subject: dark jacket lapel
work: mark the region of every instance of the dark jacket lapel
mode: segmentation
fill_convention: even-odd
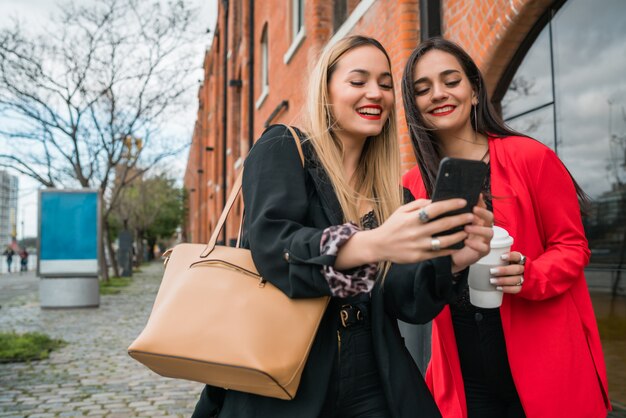
[[[344,223],[342,211],[338,200],[335,194],[329,178],[325,175],[325,171],[320,167],[316,168],[310,168],[308,169],[321,200],[323,209],[331,225],[338,225]]]
[[[330,225],[338,225],[344,223],[344,216],[329,177],[320,162],[310,141],[304,140],[302,144],[303,153],[305,157],[305,166],[320,198],[323,210],[327,217]],[[296,129],[301,140],[307,137],[299,130]]]

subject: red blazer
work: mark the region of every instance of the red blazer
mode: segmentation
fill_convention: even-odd
[[[510,367],[525,413],[529,418],[578,417],[604,417],[610,408],[605,365],[596,322],[583,270],[588,263],[590,253],[582,225],[576,192],[569,174],[554,152],[539,142],[525,137],[489,138],[491,178],[495,224],[508,230],[514,239],[512,251],[519,251],[527,257],[522,290],[518,295],[505,294],[501,308],[501,316]],[[464,388],[450,311],[447,306],[433,321],[432,357],[427,373],[427,381],[444,418],[467,418]],[[404,175],[403,183],[417,199],[428,197],[417,166]]]

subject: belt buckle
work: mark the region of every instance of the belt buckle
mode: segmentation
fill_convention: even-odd
[[[347,328],[357,321],[361,321],[364,319],[362,311],[359,308],[352,305],[347,304],[343,305],[340,311],[340,317],[343,328]],[[356,312],[356,321],[348,322],[350,319],[350,312]]]
[[[346,328],[348,327],[347,321],[349,318],[349,314],[346,308],[350,306],[348,305],[344,305],[340,311],[340,316],[341,322],[343,327]]]

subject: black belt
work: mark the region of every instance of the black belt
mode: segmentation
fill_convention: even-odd
[[[348,304],[344,304],[341,308],[339,312],[341,321],[341,325],[345,328],[348,328],[363,321],[367,318],[367,308],[364,306],[360,306]]]

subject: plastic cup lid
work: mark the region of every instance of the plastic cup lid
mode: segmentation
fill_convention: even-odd
[[[499,248],[508,247],[512,246],[514,240],[509,234],[507,230],[503,228],[497,226],[493,226],[494,235],[492,239],[490,244],[491,248]]]

